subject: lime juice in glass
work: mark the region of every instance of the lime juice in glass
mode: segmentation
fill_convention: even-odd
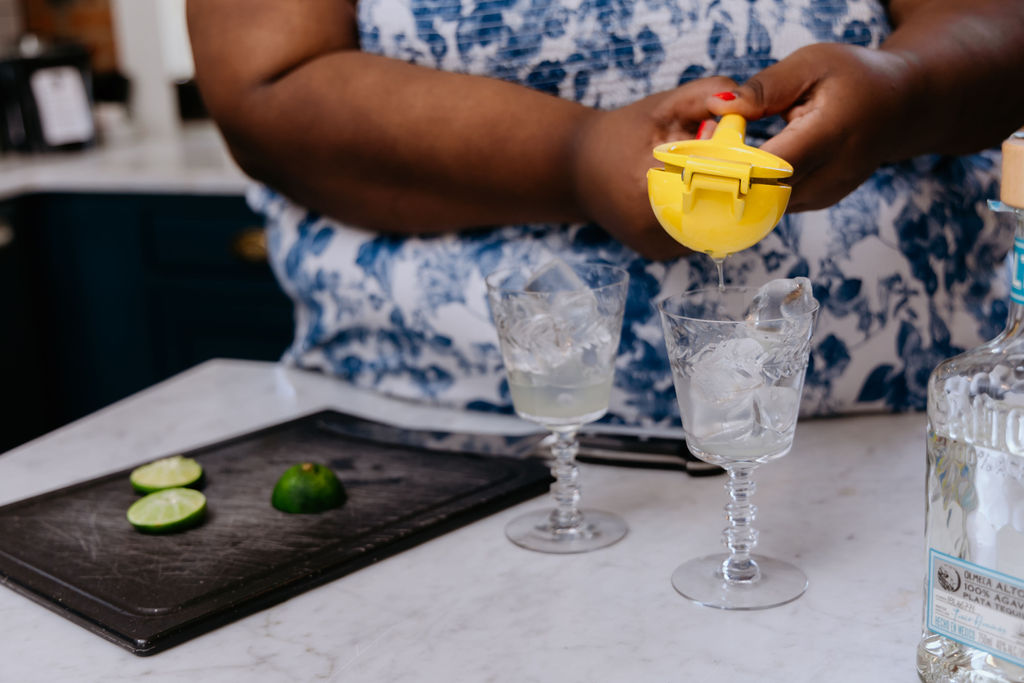
[[[541,552],[558,553],[585,552],[610,545],[624,537],[628,528],[620,517],[603,511],[579,509],[578,469],[575,463],[579,427],[603,417],[608,407],[628,285],[628,272],[603,263],[570,265],[556,259],[537,270],[524,266],[500,270],[487,277],[488,299],[496,326],[514,408],[521,417],[541,424],[551,431],[554,510],[533,512],[513,520],[506,529],[507,536],[518,545]]]

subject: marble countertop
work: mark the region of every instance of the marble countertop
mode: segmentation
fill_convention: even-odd
[[[242,195],[251,182],[232,160],[222,139],[211,122],[185,124],[177,135],[156,139],[138,139],[130,136],[85,150],[33,155],[0,155],[0,201],[25,194],[45,192],[75,192],[213,194]]]
[[[9,590],[0,588],[0,681],[344,681],[348,682],[557,681],[850,683],[918,681],[913,665],[922,611],[925,423],[921,414],[803,421],[792,454],[757,471],[760,551],[798,563],[811,579],[808,593],[789,605],[758,612],[727,612],[695,606],[674,592],[668,577],[681,560],[718,551],[725,499],[721,478],[692,478],[683,473],[582,465],[584,504],[621,513],[632,529],[618,545],[582,555],[550,556],[519,549],[503,537],[503,525],[516,514],[547,505],[546,498],[530,500],[151,657],[137,657]],[[385,401],[318,375],[265,363],[219,360],[205,364],[0,456],[0,504],[330,406],[364,416],[399,415],[406,427],[525,432],[533,428],[513,417],[489,416],[468,420],[464,414]]]

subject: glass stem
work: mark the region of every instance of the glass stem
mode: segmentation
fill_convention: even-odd
[[[581,525],[582,515],[579,509],[580,491],[578,481],[578,468],[575,461],[578,445],[576,428],[553,430],[555,439],[551,447],[553,458],[551,470],[555,480],[551,488],[552,495],[556,503],[556,507],[552,512],[550,518],[551,525],[557,530],[565,530],[577,528]]]
[[[729,550],[731,555],[722,563],[722,575],[728,583],[750,583],[758,580],[760,572],[756,562],[750,557],[758,539],[758,533],[751,525],[756,516],[756,507],[749,500],[757,488],[752,478],[756,465],[731,465],[726,467],[729,477],[725,487],[732,500],[724,507],[730,525],[723,532],[723,541]]]

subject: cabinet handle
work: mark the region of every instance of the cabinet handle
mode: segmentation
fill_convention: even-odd
[[[5,220],[0,219],[0,250],[1,250],[11,245],[15,240],[15,232],[13,226]]]
[[[267,262],[268,252],[265,232],[263,228],[258,226],[251,226],[239,231],[232,240],[231,248],[236,257],[248,263],[261,264]]]

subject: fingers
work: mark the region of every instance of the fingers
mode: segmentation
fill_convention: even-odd
[[[833,205],[857,188],[868,176],[856,177],[838,176],[830,169],[822,167],[799,183],[794,185],[793,192],[787,210],[791,212],[798,212],[823,209]]]
[[[820,59],[814,59],[814,52],[798,50],[787,58],[761,71],[742,85],[713,93],[705,102],[707,109],[715,116],[733,113],[751,120],[782,114],[788,121],[786,128],[762,146],[764,150],[778,155],[795,166],[794,182],[821,164],[824,160],[816,158],[826,146],[820,144],[831,135],[821,118],[821,114],[810,101],[821,76],[823,66]]]
[[[680,128],[694,136],[701,121],[709,118],[714,114],[708,108],[707,104],[713,93],[730,90],[738,87],[735,81],[726,77],[717,76],[692,81],[662,94],[664,98],[654,112],[655,118],[663,129],[671,130]]]
[[[842,132],[836,130],[834,125],[830,125],[822,111],[818,109],[812,109],[790,121],[782,131],[761,145],[762,150],[777,155],[794,166],[793,182],[798,182],[824,164],[835,151],[836,136]]]
[[[789,57],[768,67],[749,79],[741,86],[712,93],[705,103],[709,111],[716,116],[733,113],[752,120],[785,113],[802,102],[813,89],[820,76],[823,65],[814,62],[798,51]]]
[[[794,175],[785,181],[794,187],[789,206],[790,211],[814,210],[830,206],[852,191],[872,173],[876,166],[864,162],[844,144],[844,126],[818,109],[794,120],[776,136],[762,145],[762,149],[784,158],[794,166]]]
[[[711,138],[717,126],[717,122],[713,119],[708,118],[702,121],[695,136],[696,140],[706,140]]]

